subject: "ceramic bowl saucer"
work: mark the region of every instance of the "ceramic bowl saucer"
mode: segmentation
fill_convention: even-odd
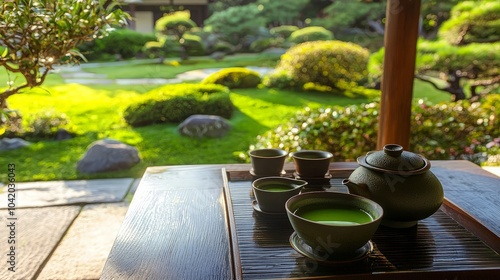
[[[272,213],[263,211],[259,206],[256,200],[253,200],[252,205],[254,211],[263,216],[270,217],[285,217],[287,216],[286,212],[282,213]]]
[[[330,184],[330,180],[332,177],[332,175],[328,173],[326,174],[322,177],[305,177],[301,176],[296,172],[294,172],[293,175],[295,179],[299,180],[303,180],[309,183],[309,186],[320,185],[325,185]]]
[[[248,172],[253,176],[256,177],[271,177],[282,176],[286,175],[286,171],[284,170],[282,170],[280,174],[272,175],[266,175],[256,174],[253,168]]]
[[[317,255],[312,248],[308,245],[294,232],[290,237],[289,241],[293,249],[295,249],[298,253],[319,263],[326,266],[335,266],[349,264],[357,262],[366,258],[374,251],[373,243],[370,241],[363,246],[352,253],[348,254],[336,255],[331,255],[326,258],[323,256]]]

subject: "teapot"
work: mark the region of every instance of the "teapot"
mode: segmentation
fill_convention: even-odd
[[[419,220],[429,217],[438,210],[443,201],[444,195],[442,185],[436,176],[429,170],[431,166],[430,162],[423,156],[403,150],[402,146],[395,144],[389,144],[384,146],[383,150],[369,152],[364,156],[359,157],[357,161],[360,166],[346,179],[342,183],[348,187],[350,193],[366,197],[380,204],[384,210],[384,216],[382,220],[382,225],[395,228],[407,228],[416,225]]]

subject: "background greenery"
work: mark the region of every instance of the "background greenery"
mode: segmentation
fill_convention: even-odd
[[[240,154],[246,152],[258,135],[274,128],[305,107],[316,108],[324,106],[359,104],[369,102],[367,98],[352,99],[348,97],[317,92],[303,92],[263,88],[247,89],[232,89],[230,97],[236,109],[230,121],[234,127],[227,136],[221,139],[193,139],[180,136],[175,124],[160,124],[135,128],[127,125],[123,120],[122,113],[132,100],[156,86],[148,85],[104,85],[88,86],[76,84],[64,84],[62,78],[57,74],[50,74],[45,86],[9,98],[11,108],[19,110],[22,115],[29,115],[48,110],[66,114],[78,136],[72,139],[61,141],[47,140],[39,141],[28,147],[17,150],[0,152],[0,166],[5,166],[11,162],[16,163],[17,177],[19,181],[87,178],[140,177],[147,166],[186,164],[231,163],[241,162]],[[130,170],[89,175],[76,173],[76,164],[89,144],[106,136],[135,146],[139,149],[142,162]],[[205,58],[192,60],[186,65],[175,67],[162,64],[130,64],[134,67],[125,67],[121,65],[88,69],[94,72],[109,73],[110,78],[139,77],[141,73],[155,73],[160,77],[171,77],[180,71],[206,67],[210,65],[228,65],[240,66],[253,64],[257,66],[269,66],[277,62],[264,55],[235,55],[218,64]],[[415,80],[415,98],[426,98],[433,102],[447,101],[448,97],[436,91],[427,84]],[[6,80],[5,73],[0,73],[0,83]],[[0,182],[5,180],[5,173],[1,173]]]

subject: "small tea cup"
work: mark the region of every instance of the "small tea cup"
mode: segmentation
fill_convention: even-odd
[[[297,175],[303,178],[321,178],[326,176],[329,171],[330,162],[333,157],[332,153],[326,151],[316,150],[301,150],[303,151],[298,151],[291,154],[292,159],[293,159]]]
[[[259,207],[262,212],[273,213],[286,213],[285,206],[286,201],[293,196],[299,194],[303,186],[307,185],[307,181],[293,179],[284,177],[263,177],[252,182],[252,187],[255,198]]]
[[[288,152],[284,150],[278,149],[257,149],[249,152],[250,157],[252,165],[252,169],[251,171],[254,175],[262,177],[265,176],[280,176],[283,170],[284,165]]]

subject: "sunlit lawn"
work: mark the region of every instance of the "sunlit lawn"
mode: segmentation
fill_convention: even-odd
[[[230,96],[237,109],[230,121],[233,127],[226,137],[219,139],[192,139],[180,136],[176,129],[176,124],[160,124],[137,128],[130,127],[122,119],[123,109],[135,99],[133,98],[157,85],[120,86],[116,85],[87,86],[75,84],[64,84],[61,78],[56,75],[50,75],[43,89],[35,89],[25,93],[13,96],[9,100],[10,107],[19,110],[23,116],[45,110],[51,110],[67,114],[78,136],[70,140],[58,141],[39,141],[28,147],[22,149],[0,153],[0,166],[5,166],[9,163],[16,163],[16,179],[20,181],[120,177],[140,177],[147,166],[189,164],[232,163],[240,162],[237,155],[246,152],[251,144],[255,142],[256,136],[274,128],[307,106],[312,108],[336,105],[345,105],[365,103],[371,101],[365,98],[352,99],[345,96],[314,92],[300,92],[270,89],[246,89],[234,90]],[[136,146],[140,152],[142,162],[130,170],[92,175],[78,174],[76,170],[76,164],[89,144],[97,139],[112,138]],[[446,94],[435,91],[432,87],[417,81],[415,85],[415,98],[427,98],[433,102],[450,100]],[[135,65],[132,70],[122,66],[92,69],[112,73],[114,77],[123,78],[118,73],[128,77],[139,77],[138,73],[145,70]],[[162,72],[167,72],[173,66],[161,66]],[[239,65],[244,66],[249,60],[246,56]],[[0,181],[6,181],[3,171],[0,175]],[[268,62],[261,59],[259,63]],[[0,75],[0,80],[5,78]]]

